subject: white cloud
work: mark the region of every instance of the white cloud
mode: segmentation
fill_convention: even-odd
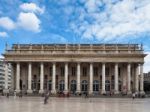
[[[23,3],[25,4],[21,4],[20,7],[23,11],[28,12],[40,13],[43,14],[45,10],[45,8],[43,7],[41,8],[34,3]]]
[[[34,13],[25,13],[21,12],[18,17],[18,23],[17,23],[19,27],[23,28],[23,29],[35,32],[40,32],[40,24],[41,22],[38,18]]]
[[[40,26],[41,21],[40,20],[36,15],[35,13],[40,13],[40,14],[44,13],[45,8],[44,7],[42,8],[38,7],[36,4],[32,3],[25,3],[21,5],[20,4],[20,8],[24,11],[26,12],[20,12],[18,17],[17,20],[18,21],[14,21],[8,17],[0,17],[0,27],[1,27],[8,30],[12,30],[16,28],[22,28],[22,29],[34,32],[39,32],[41,31]],[[5,36],[3,35],[7,36],[7,35],[3,33],[4,34],[0,34],[2,35]]]
[[[150,72],[150,52],[146,52],[146,54],[148,54],[145,58],[144,69],[144,73]]]
[[[4,58],[0,53],[0,59]]]
[[[100,40],[102,39],[106,41],[115,39],[120,38],[118,37],[124,38],[127,36],[133,36],[141,34],[141,33],[150,32],[150,12],[149,14],[150,8],[150,1],[148,0],[141,0],[143,1],[137,0],[124,0],[114,3],[113,4],[111,0],[104,0],[106,1],[98,0],[86,0],[83,9],[84,11],[85,9],[88,11],[82,12],[77,12],[84,17],[81,21],[80,18],[80,17],[74,21],[70,22],[72,30],[79,34],[81,37],[88,38],[92,38],[94,37]],[[77,27],[72,27],[73,25],[73,24]],[[87,24],[84,23],[86,22]]]
[[[8,34],[5,32],[0,32],[0,37],[8,37]]]
[[[11,30],[15,28],[15,23],[8,17],[1,17],[0,20],[0,26],[8,30]]]

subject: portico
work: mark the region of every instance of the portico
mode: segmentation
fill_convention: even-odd
[[[38,93],[42,93],[46,90],[50,90],[52,94],[56,94],[58,91],[62,91],[65,93],[69,92],[73,94],[76,93],[87,92],[90,94],[105,94],[110,92],[116,94],[123,93],[130,94],[134,92],[144,93],[143,88],[143,68],[144,58],[145,54],[142,53],[143,49],[137,45],[129,45],[131,46],[125,44],[121,45],[107,45],[81,45],[49,45],[23,45],[17,44],[19,45],[13,45],[12,49],[6,51],[4,55],[5,59],[8,63],[12,63],[14,73],[14,88],[18,93],[21,90],[23,90],[30,94],[37,90]]]

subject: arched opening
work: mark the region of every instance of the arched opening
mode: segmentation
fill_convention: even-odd
[[[119,80],[118,83],[119,81],[119,91],[121,91],[122,87],[122,81]],[[126,86],[124,89],[126,90]]]
[[[99,81],[98,80],[94,80],[93,83],[93,92],[95,93],[99,92]]]
[[[88,90],[88,82],[85,80],[83,80],[81,86],[82,93],[83,92],[87,92]]]
[[[105,82],[105,89],[106,91],[110,91],[110,82],[111,81],[107,80]]]
[[[63,92],[64,90],[64,80],[60,80],[62,81],[59,81],[59,91]]]
[[[71,83],[71,92],[74,94],[76,91],[76,80],[72,80]]]
[[[48,82],[48,90],[52,90],[52,81],[50,79]]]

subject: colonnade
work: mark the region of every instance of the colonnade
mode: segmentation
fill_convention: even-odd
[[[144,92],[143,89],[143,64],[137,64],[135,76],[135,91],[138,92]],[[81,91],[81,80],[80,82],[81,76],[81,63],[79,62],[77,62],[76,69],[77,67],[76,75],[77,87],[76,92],[80,93]],[[93,93],[93,63],[90,62],[89,65],[89,87],[88,91],[90,95],[91,94]],[[114,93],[117,94],[119,93],[118,86],[118,64],[120,63],[114,63]],[[56,62],[53,62],[52,65],[52,90],[51,92],[55,94],[56,92]],[[17,92],[20,92],[20,62],[16,63],[16,77],[15,81],[16,83],[15,87]],[[28,64],[28,87],[27,91],[28,93],[32,93],[32,87],[31,89],[32,83],[32,64],[30,61]],[[130,94],[131,94],[131,63],[127,63],[127,93]],[[44,62],[41,62],[40,65],[40,88],[39,93],[43,93],[44,91],[43,87],[44,85]],[[106,64],[108,63],[102,63],[101,70],[102,68],[102,85],[101,94],[105,94],[106,92],[105,88],[106,72]],[[64,68],[65,67],[64,83],[65,87],[64,89],[64,93],[67,93],[69,91],[68,88],[68,62],[65,62]],[[5,89],[7,89],[8,88],[6,84]],[[140,75],[140,79],[139,81],[139,77]],[[140,84],[139,86],[139,82],[140,80]],[[139,91],[139,87],[140,85],[140,89]],[[6,75],[7,77],[7,74]]]

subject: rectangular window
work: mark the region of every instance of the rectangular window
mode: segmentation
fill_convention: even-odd
[[[61,69],[61,76],[64,76],[64,67],[59,68]]]
[[[94,76],[98,76],[98,67],[94,67]]]
[[[118,75],[120,78],[121,74],[121,68],[119,66],[118,71]]]
[[[109,68],[107,66],[106,71],[106,76],[109,76]]]
[[[76,68],[74,67],[71,68],[72,72],[71,70],[72,74],[72,76],[75,76],[76,72]]]
[[[83,67],[83,76],[86,76],[87,74],[87,68],[85,67]]]
[[[48,76],[47,78],[47,75],[44,75],[44,80],[47,80]]]
[[[50,67],[49,71],[49,75],[52,76],[52,67]]]

